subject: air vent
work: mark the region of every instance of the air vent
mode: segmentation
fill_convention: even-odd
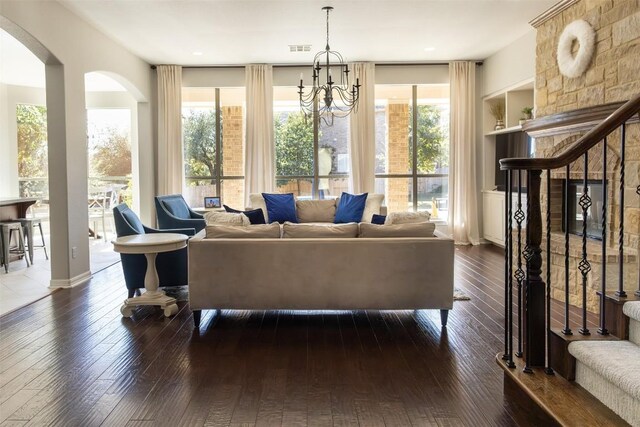
[[[289,45],[290,52],[310,52],[311,50],[311,45]]]

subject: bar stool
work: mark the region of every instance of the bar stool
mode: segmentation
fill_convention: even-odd
[[[18,220],[22,226],[25,239],[28,244],[28,248],[29,258],[32,265],[33,263],[33,250],[36,248],[43,248],[45,256],[47,260],[49,260],[46,246],[45,241],[43,234],[41,220],[40,218],[19,218]],[[38,226],[41,237],[41,245],[36,245],[33,241],[33,229]]]
[[[28,268],[30,266],[26,251],[25,252],[24,236],[21,223],[14,221],[4,221],[0,223],[0,240],[2,240],[2,258],[5,269],[5,273],[8,273],[8,265],[10,261],[10,254],[15,254],[24,257]],[[14,248],[10,247],[14,230],[18,233],[18,246]]]

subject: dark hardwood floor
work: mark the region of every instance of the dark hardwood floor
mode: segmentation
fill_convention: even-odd
[[[334,312],[244,311],[204,311],[200,333],[194,333],[191,313],[186,302],[179,303],[179,314],[166,319],[158,308],[138,308],[131,319],[123,319],[118,309],[126,295],[120,264],[99,273],[85,286],[60,292],[0,318],[0,425],[121,426],[213,426],[266,425],[455,426],[515,426],[513,407],[502,396],[502,372],[493,359],[503,347],[503,255],[500,249],[484,246],[456,248],[456,286],[467,292],[472,300],[455,302],[446,330],[440,327],[439,311],[374,311]],[[554,316],[559,319],[560,307],[554,307]]]

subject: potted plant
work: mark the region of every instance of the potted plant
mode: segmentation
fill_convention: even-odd
[[[532,119],[532,114],[533,108],[531,107],[524,107],[522,110],[523,118],[524,120],[528,120]]]
[[[489,104],[489,110],[491,115],[495,118],[496,122],[495,127],[494,125],[494,130],[500,130],[505,128],[504,122],[505,112],[505,106],[501,101],[497,101]]]

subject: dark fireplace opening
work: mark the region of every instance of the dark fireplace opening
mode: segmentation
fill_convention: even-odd
[[[586,230],[587,237],[599,240],[602,240],[602,210],[604,199],[602,181],[596,180],[587,180],[587,194],[591,200],[591,206],[587,209]],[[563,200],[567,200],[569,220],[568,222],[569,233],[581,236],[583,235],[583,210],[580,203],[584,188],[584,182],[581,180],[569,180],[568,189],[568,194],[563,194]],[[563,203],[563,209],[562,230],[565,231],[566,223],[566,209]],[[563,187],[563,193],[567,191]]]

